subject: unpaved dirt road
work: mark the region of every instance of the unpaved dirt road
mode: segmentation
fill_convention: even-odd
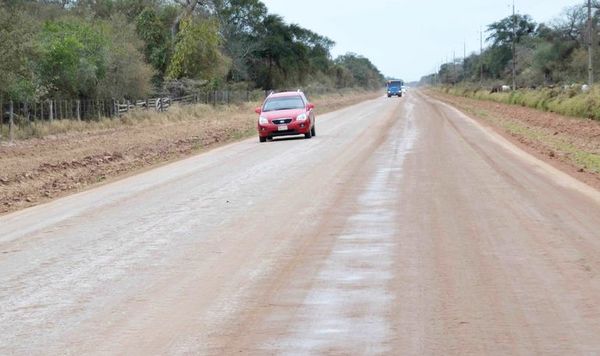
[[[316,139],[285,140],[261,145],[253,138],[48,204],[0,218],[0,354],[473,354],[600,354],[600,193],[528,155],[445,104],[413,92],[403,99],[381,98],[320,117]]]

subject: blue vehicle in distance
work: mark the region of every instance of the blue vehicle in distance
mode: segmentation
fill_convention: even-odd
[[[393,96],[403,97],[403,92],[404,82],[401,80],[389,80],[387,83],[387,97],[389,98]]]

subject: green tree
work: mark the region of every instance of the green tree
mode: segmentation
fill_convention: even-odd
[[[292,41],[292,37],[282,17],[275,15],[267,15],[258,30],[260,48],[257,52],[258,60],[254,62],[254,76],[259,86],[265,89],[272,89],[286,85],[286,79],[285,74],[282,69],[283,59],[288,56],[291,56],[292,52],[290,45]]]
[[[15,100],[32,100],[44,93],[44,88],[40,87],[39,83],[35,70],[35,63],[38,53],[35,44],[35,37],[38,30],[38,26],[37,22],[25,13],[16,9],[0,9],[0,45],[0,95]]]
[[[257,52],[261,46],[257,33],[264,20],[268,13],[265,5],[260,0],[213,0],[213,4],[215,9],[215,15],[219,22],[221,34],[224,40],[223,46],[226,55],[231,58],[231,69],[228,76],[231,81],[251,81],[250,71],[250,67],[253,62],[257,61]]]
[[[517,15],[507,17],[497,22],[495,22],[488,26],[488,31],[490,34],[487,39],[488,41],[492,41],[492,47],[500,47],[511,46],[514,38],[516,43],[520,43],[523,38],[533,35],[536,28],[536,24],[529,15],[525,15],[515,14]]]
[[[225,75],[228,69],[229,61],[220,51],[221,40],[220,39],[216,22],[208,20],[202,21],[190,17],[186,19],[181,20],[173,55],[167,70],[167,77],[170,79],[177,79],[186,78],[199,79],[208,81],[215,80]]]
[[[333,64],[331,60],[329,51],[334,42],[297,25],[287,25],[279,15],[267,15],[258,28],[256,34],[258,47],[253,53],[253,57],[249,64],[251,76],[259,87],[268,89],[306,85],[308,81],[318,77],[318,73],[328,73]]]
[[[151,8],[146,8],[136,17],[136,31],[139,36],[144,42],[144,53],[146,61],[152,65],[156,71],[155,84],[160,84],[167,70],[172,52],[172,42],[170,36],[169,29],[165,22],[160,19],[155,9]]]
[[[136,36],[135,26],[128,21],[126,16],[121,14],[114,15],[105,26],[107,35],[108,55],[106,58],[106,67],[105,76],[100,79],[98,85],[98,92],[100,97],[109,98],[142,98],[151,91],[151,79],[155,73],[152,66],[144,61],[144,55],[142,54],[143,42]]]
[[[50,97],[70,97],[95,98],[99,97],[132,98],[150,92],[148,78],[153,76],[154,91],[199,89],[204,85],[220,86],[227,80],[228,84],[268,89],[302,86],[316,87],[379,86],[382,79],[377,69],[365,58],[354,56],[332,60],[330,51],[335,42],[296,24],[288,24],[279,16],[270,14],[261,0],[7,0],[0,2],[0,95],[18,100],[32,100]]]
[[[95,97],[97,93],[97,85],[100,79],[105,78],[108,53],[107,46],[107,39],[100,29],[94,27],[88,22],[75,18],[67,19],[47,22],[43,27],[39,41],[41,49],[41,59],[39,64],[40,76],[50,91],[50,95],[62,95],[70,97]]]
[[[353,53],[349,53],[338,57],[335,61],[340,66],[347,68],[352,75],[353,79],[353,86],[369,89],[379,89],[384,83],[384,78],[375,65],[372,64],[369,59]]]

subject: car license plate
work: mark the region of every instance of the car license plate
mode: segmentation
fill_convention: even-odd
[[[284,131],[288,130],[288,129],[287,125],[279,125],[278,127],[278,131]]]

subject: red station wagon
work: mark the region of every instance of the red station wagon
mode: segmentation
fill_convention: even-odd
[[[307,97],[300,91],[295,92],[283,92],[270,94],[265,100],[262,106],[255,110],[259,116],[257,128],[260,142],[264,142],[278,136],[299,135],[303,135],[308,139],[316,135],[315,122],[315,116],[313,112],[314,105],[308,102]]]

